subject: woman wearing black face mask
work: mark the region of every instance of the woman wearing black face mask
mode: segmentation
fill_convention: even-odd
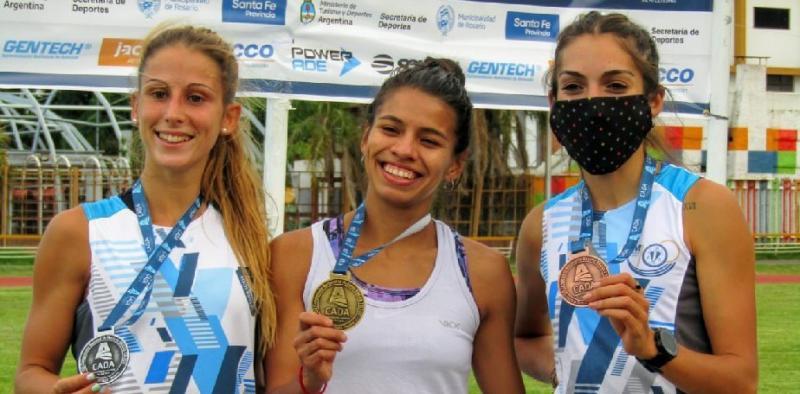
[[[683,168],[655,160],[646,153],[653,146],[651,132],[654,117],[663,109],[664,88],[658,84],[658,56],[655,44],[646,31],[623,15],[589,12],[564,29],[559,36],[551,78],[551,126],[556,137],[581,168],[582,182],[531,211],[520,230],[517,252],[519,275],[516,332],[517,355],[523,371],[541,380],[552,381],[558,392],[755,392],[757,384],[754,283],[753,242],[734,197],[725,187],[703,179]]]

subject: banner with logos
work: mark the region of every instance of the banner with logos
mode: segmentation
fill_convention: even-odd
[[[332,0],[1,0],[0,5],[0,87],[93,88],[128,92],[134,85],[137,59],[142,39],[150,28],[163,21],[205,25],[218,31],[233,44],[240,63],[243,94],[301,99],[368,102],[385,78],[396,68],[419,61],[427,56],[451,58],[459,62],[467,76],[467,87],[477,107],[539,109],[548,108],[544,76],[552,59],[557,34],[579,14],[592,9],[622,12],[645,27],[658,43],[662,61],[660,69],[662,82],[670,89],[676,110],[686,113],[701,113],[709,107],[712,0],[538,0],[474,1],[450,0],[428,1]]]

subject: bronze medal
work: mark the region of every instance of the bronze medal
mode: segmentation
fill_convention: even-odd
[[[360,289],[350,281],[350,272],[344,275],[331,273],[330,279],[323,282],[315,289],[312,299],[312,311],[328,317],[332,320],[335,328],[342,330],[346,330],[356,325],[364,315],[365,307],[364,297]]]
[[[601,259],[588,253],[582,253],[573,256],[561,270],[558,282],[560,293],[565,301],[574,306],[579,307],[584,307],[588,305],[588,302],[584,300],[585,295],[594,288],[594,282],[598,282],[609,275],[605,262]]]

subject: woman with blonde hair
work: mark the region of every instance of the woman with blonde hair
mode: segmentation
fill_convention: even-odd
[[[33,303],[24,335],[21,359],[15,382],[17,392],[96,392],[105,387],[117,391],[168,390],[172,392],[255,392],[259,355],[274,338],[275,309],[268,276],[270,263],[263,192],[242,145],[246,136],[239,128],[241,106],[234,101],[238,80],[238,66],[230,45],[211,29],[189,26],[161,26],[144,40],[138,72],[138,86],[131,99],[132,118],[137,125],[146,152],[140,179],[124,194],[70,209],[53,218],[40,244],[34,270]],[[58,375],[65,352],[71,346],[81,374],[60,379]]]

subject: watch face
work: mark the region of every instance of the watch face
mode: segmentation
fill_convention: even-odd
[[[673,334],[666,330],[659,330],[658,334],[661,344],[666,352],[673,356],[677,354],[678,348],[677,343]]]

